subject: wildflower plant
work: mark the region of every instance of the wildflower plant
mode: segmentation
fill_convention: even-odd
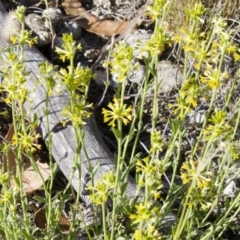
[[[10,207],[11,209],[9,217],[11,219],[4,229],[8,227],[11,229],[16,228],[19,230],[12,235],[11,230],[6,232],[6,237],[15,239],[20,236],[30,240],[31,236],[31,227],[32,225],[27,214],[27,197],[23,190],[22,174],[23,170],[22,156],[23,152],[27,155],[35,169],[38,170],[33,159],[33,152],[41,147],[36,143],[36,139],[41,136],[35,134],[31,125],[28,126],[25,119],[27,117],[24,109],[24,105],[28,98],[29,100],[31,91],[27,89],[26,82],[28,80],[29,74],[26,69],[26,66],[24,60],[24,45],[27,44],[31,45],[35,40],[30,37],[30,33],[24,29],[24,19],[25,7],[19,7],[16,11],[16,18],[20,21],[22,28],[19,34],[11,37],[12,44],[16,44],[16,47],[19,51],[19,53],[14,52],[11,47],[7,47],[6,52],[6,59],[1,69],[1,71],[4,77],[4,80],[1,84],[1,92],[6,96],[4,101],[12,106],[12,117],[14,130],[14,134],[10,148],[14,149],[16,165],[16,176],[13,178],[17,188],[13,191],[8,191],[9,199],[10,204],[5,202],[4,214],[6,214]],[[17,206],[17,199],[19,199],[23,214],[22,218],[21,227],[17,228],[18,224],[18,220],[16,216]],[[7,169],[7,170],[10,175],[11,169]],[[6,200],[6,194],[4,198]]]
[[[62,48],[56,48],[56,53],[58,53],[63,62],[68,61],[69,65],[66,69],[62,68],[59,71],[57,75],[58,78],[62,84],[66,89],[69,95],[69,104],[62,109],[62,123],[64,127],[68,122],[72,123],[76,139],[76,143],[74,159],[72,170],[71,174],[69,178],[69,182],[64,192],[65,193],[71,185],[71,182],[74,175],[75,171],[77,171],[79,175],[79,179],[81,179],[81,151],[83,150],[85,154],[87,159],[89,160],[88,154],[85,150],[84,141],[84,126],[86,122],[91,115],[92,104],[87,104],[87,96],[89,88],[90,81],[94,76],[89,68],[84,68],[79,64],[76,66],[74,66],[74,60],[76,52],[81,50],[81,45],[76,43],[73,39],[72,34],[63,34],[63,43]],[[82,191],[81,186],[81,182],[79,181],[77,196],[77,200],[76,204],[78,204],[80,193]],[[93,177],[93,170],[91,165],[89,161],[89,169]],[[89,231],[86,229],[87,233]]]
[[[105,61],[105,66],[110,66],[111,73],[114,75],[116,75],[117,81],[119,83],[125,82],[126,78],[127,78],[130,71],[136,69],[138,65],[137,63],[133,64],[133,50],[130,46],[125,43],[121,41],[119,44],[116,44],[113,51],[112,56],[112,58],[110,62]]]
[[[15,13],[16,20],[17,18],[21,24],[22,28],[20,34],[18,35],[11,35],[10,37],[10,41],[15,45],[21,45],[28,44],[31,48],[36,42],[37,44],[37,38],[33,38],[31,37],[32,33],[30,31],[26,30],[24,24],[25,26],[25,7],[21,6],[22,7],[19,7]]]
[[[114,157],[116,172],[111,171],[103,174],[102,178],[90,182],[87,187],[90,193],[96,224],[101,222],[102,227],[94,226],[90,227],[84,226],[89,239],[102,238],[106,240],[142,239],[197,239],[201,240],[220,239],[230,229],[239,231],[236,220],[240,212],[240,192],[226,197],[227,188],[239,175],[239,169],[232,170],[239,159],[239,138],[240,103],[236,97],[239,71],[235,71],[234,82],[225,67],[226,56],[238,63],[240,54],[239,45],[234,38],[234,30],[225,15],[228,11],[226,7],[232,4],[228,1],[221,5],[224,9],[218,13],[215,9],[209,9],[206,1],[170,1],[155,0],[147,7],[146,16],[154,22],[154,30],[150,40],[143,42],[139,40],[136,49],[140,51],[140,58],[146,69],[144,80],[139,86],[136,96],[132,96],[126,102],[126,91],[129,87],[128,78],[131,72],[137,70],[138,64],[133,54],[135,49],[122,41],[114,45],[105,64],[107,69],[117,84],[117,89],[112,101],[102,111],[104,123],[108,124],[116,139],[117,149]],[[7,239],[32,239],[35,229],[27,213],[27,197],[23,190],[21,179],[22,171],[22,152],[32,159],[33,153],[41,147],[36,141],[40,136],[33,131],[38,121],[26,123],[26,114],[23,106],[26,100],[31,100],[31,91],[25,86],[29,76],[24,59],[24,44],[32,45],[35,41],[29,31],[24,30],[24,8],[20,7],[17,11],[16,16],[22,24],[22,30],[19,34],[11,36],[12,46],[5,49],[7,60],[1,59],[0,73],[4,80],[0,85],[0,89],[4,96],[4,101],[12,107],[13,122],[15,133],[12,142],[1,144],[1,151],[6,158],[10,149],[14,151],[17,163],[14,189],[10,188],[11,173],[13,169],[3,172],[0,165],[0,217],[5,220],[0,227],[0,234]],[[61,93],[65,87],[69,96],[69,104],[62,109],[62,123],[65,128],[71,122],[76,136],[76,152],[70,180],[65,190],[56,197],[52,196],[53,180],[57,167],[51,156],[51,134],[49,129],[48,145],[52,180],[42,185],[46,196],[35,198],[45,206],[47,222],[46,239],[59,238],[58,223],[62,207],[68,197],[66,193],[70,186],[73,175],[77,170],[81,180],[81,153],[88,154],[84,145],[84,127],[91,116],[92,106],[87,100],[90,81],[94,76],[90,68],[84,68],[79,64],[74,66],[74,57],[81,47],[71,36],[63,34],[63,47],[55,49],[62,61],[69,64],[67,68],[62,68],[56,73],[57,68],[46,62],[39,65],[40,77],[46,83],[46,104],[42,110],[48,122],[48,103],[53,93]],[[183,85],[172,94],[174,100],[166,105],[170,114],[165,122],[159,119],[162,103],[158,90],[160,86],[157,74],[159,60],[167,47],[172,47],[171,57],[183,66]],[[148,135],[149,144],[145,145],[140,138],[144,130],[144,109],[146,105],[147,90],[151,85],[155,88],[149,108],[150,118]],[[77,211],[81,184],[79,183],[78,194],[73,208],[72,223],[69,234],[69,239],[78,231]],[[188,121],[191,112],[197,111],[203,104],[205,108],[203,121],[189,126]],[[130,197],[125,195],[130,172],[134,175],[138,191]],[[17,205],[21,205],[23,220],[19,223]],[[93,178],[96,168],[92,169],[89,161],[90,172]],[[173,221],[165,220],[173,213],[175,217]],[[191,136],[191,127],[195,129],[195,136]],[[12,49],[19,48],[18,56]],[[32,160],[34,169],[39,170]],[[183,149],[186,142],[189,149]],[[97,219],[101,212],[101,221]],[[166,129],[170,132],[167,136]]]

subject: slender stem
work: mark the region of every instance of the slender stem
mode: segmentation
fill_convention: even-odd
[[[121,195],[121,175],[123,163],[122,154],[122,121],[120,118],[118,121],[117,119],[118,130],[120,134],[120,135],[117,139],[118,153],[117,157],[116,172],[115,186],[113,194],[113,203],[112,220],[111,239],[112,240],[114,240],[115,226],[116,218],[116,214],[117,206],[119,198]]]
[[[106,223],[106,208],[105,204],[107,203],[102,203],[102,216],[103,224],[104,236],[104,240],[108,240],[107,228]]]

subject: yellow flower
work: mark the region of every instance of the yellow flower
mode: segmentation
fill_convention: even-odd
[[[27,150],[31,150],[29,151],[34,152],[38,149],[41,149],[41,145],[36,143],[36,141],[39,137],[40,139],[40,134],[28,133],[30,134],[23,134],[19,132],[14,135],[12,140],[12,144],[18,147],[24,151]]]
[[[113,99],[114,103],[109,103],[108,107],[111,109],[109,110],[103,108],[102,112],[104,116],[104,122],[109,122],[109,126],[114,127],[115,127],[115,121],[118,120],[122,120],[125,125],[129,124],[127,123],[132,120],[132,108],[131,106],[127,108],[126,104],[122,104],[120,100],[116,98]]]
[[[204,130],[203,128],[203,132],[207,141],[211,139],[213,140],[217,140],[226,139],[224,140],[231,138],[233,131],[233,127],[228,124],[227,120],[227,116],[226,112],[222,111],[220,111],[216,109],[214,114],[209,121],[210,123]]]
[[[10,173],[9,172],[1,173],[0,171],[0,180],[1,184],[6,183],[9,181],[10,177]]]
[[[151,217],[151,212],[150,208],[151,206],[150,202],[146,207],[143,203],[138,203],[140,204],[136,205],[136,214],[132,214],[130,215],[130,219],[132,219],[134,223],[141,223],[142,221],[146,221],[150,219]]]
[[[206,71],[205,71],[203,76],[199,77],[201,78],[201,82],[205,84],[209,89],[219,88],[221,86],[221,82],[226,79],[227,79],[228,75],[226,72],[220,73],[218,69],[210,69]]]
[[[153,193],[154,201],[158,201],[156,200],[160,199],[160,192],[156,192],[156,191]]]
[[[92,104],[86,104],[83,99],[77,99],[73,108],[71,106],[67,106],[62,109],[62,113],[61,113],[64,118],[65,119],[61,121],[64,127],[70,120],[75,128],[76,127],[87,125],[86,124],[86,119],[88,119],[91,115]]]
[[[90,197],[92,202],[96,205],[100,205],[106,203],[109,197],[109,195],[110,191],[114,188],[115,184],[115,176],[113,171],[112,170],[103,174],[103,178],[98,180],[95,186],[91,186],[93,185],[89,184],[87,189],[91,191]]]
[[[0,204],[7,203],[9,203],[13,197],[12,191],[10,189],[5,191],[4,191],[2,195],[0,195]]]
[[[107,202],[108,198],[108,186],[104,183],[100,181],[96,185],[96,187],[94,187],[90,185],[89,184],[88,189],[92,191],[91,195],[90,193],[90,198],[93,204],[98,205],[100,205]]]
[[[200,161],[197,162],[192,159],[191,158],[188,162],[184,162],[182,165],[181,170],[181,178],[183,182],[183,184],[186,184],[195,180],[196,180],[197,187],[201,189],[209,189],[211,182],[212,173],[209,171],[204,171],[204,169],[201,169],[203,163]]]
[[[140,240],[142,236],[141,237],[141,233],[139,229],[137,229],[134,234],[134,240]]]
[[[134,240],[161,240],[162,238],[159,234],[157,230],[155,230],[155,228],[151,226],[149,227],[145,230],[141,232],[141,231],[142,230],[136,229],[134,235]]]
[[[163,145],[163,141],[161,137],[161,132],[159,131],[152,131],[151,134],[151,147],[150,152],[156,151],[157,150],[161,152],[162,152]]]
[[[161,54],[164,50],[166,45],[171,45],[171,43],[170,39],[162,28],[163,27],[158,27],[152,36],[149,40],[144,42],[144,43],[140,44],[140,51],[142,56],[139,57],[142,57],[147,52],[152,56],[150,57],[154,57],[155,54]]]

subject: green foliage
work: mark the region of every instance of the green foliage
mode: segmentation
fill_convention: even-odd
[[[105,65],[117,79],[118,88],[112,101],[102,111],[104,122],[110,126],[117,143],[117,151],[115,156],[116,172],[111,171],[106,173],[95,184],[91,182],[87,187],[90,193],[96,223],[101,222],[102,227],[96,226],[87,227],[84,221],[80,222],[78,215],[83,219],[81,211],[77,209],[79,198],[78,191],[75,204],[71,209],[73,218],[68,239],[76,235],[80,228],[86,230],[89,239],[121,240],[182,239],[220,239],[227,230],[240,231],[235,219],[240,215],[239,192],[229,198],[224,192],[228,184],[239,176],[239,169],[232,170],[234,165],[239,159],[239,138],[240,102],[235,100],[239,70],[234,72],[233,77],[224,68],[225,58],[230,57],[237,63],[240,58],[239,46],[234,40],[235,29],[230,26],[226,18],[234,13],[230,1],[223,2],[221,11],[217,9],[219,1],[193,1],[189,0],[175,1],[166,1],[156,0],[147,9],[147,16],[154,20],[155,28],[151,38],[145,42],[139,41],[136,47],[142,54],[141,58],[145,64],[146,70],[144,82],[138,89],[140,93],[132,101],[124,102],[129,73],[138,67],[133,55],[135,49],[123,42],[115,44]],[[20,56],[14,52],[13,46],[4,50],[8,60],[1,59],[1,76],[5,79],[0,85],[0,89],[4,96],[4,101],[12,107],[13,124],[16,132],[11,143],[1,144],[1,153],[6,156],[13,145],[17,163],[15,180],[16,189],[10,189],[11,169],[6,172],[0,171],[0,218],[4,219],[0,228],[0,235],[5,239],[31,239],[36,230],[36,226],[29,218],[27,210],[28,201],[21,182],[22,170],[22,155],[23,151],[31,159],[34,152],[41,147],[35,142],[40,136],[34,133],[34,128],[37,124],[37,119],[27,125],[25,119],[24,102],[31,100],[31,92],[25,87],[29,74],[26,70],[24,59],[24,44],[32,45],[35,41],[23,27],[18,36],[11,36],[12,42],[19,48]],[[43,110],[44,115],[48,113],[48,100],[51,95],[61,93],[64,87],[69,95],[69,104],[62,109],[62,122],[64,126],[70,120],[74,128],[77,146],[69,183],[64,191],[52,197],[53,180],[57,167],[51,156],[52,141],[50,128],[47,144],[52,172],[50,183],[43,183],[44,197],[36,196],[35,200],[44,205],[47,220],[46,227],[41,233],[44,239],[66,238],[61,233],[58,224],[62,208],[69,197],[66,193],[71,184],[71,180],[75,171],[79,171],[79,179],[81,179],[81,150],[85,150],[83,140],[86,121],[91,115],[92,105],[86,101],[90,82],[94,76],[89,68],[84,68],[80,65],[74,66],[73,62],[75,54],[81,50],[81,46],[76,44],[71,35],[64,34],[62,48],[55,49],[61,60],[68,63],[68,67],[59,69],[46,62],[39,64],[40,78],[46,82],[46,105]],[[173,57],[183,66],[183,83],[176,93],[176,99],[166,106],[171,115],[166,122],[172,134],[168,136],[158,128],[159,108],[157,73],[159,58],[167,47],[172,47]],[[151,83],[154,87],[153,102],[149,111],[151,115],[149,140],[150,144],[142,152],[137,148],[144,125],[143,115],[147,92]],[[195,111],[203,102],[207,107],[203,122],[198,123],[197,137],[195,142],[191,142],[188,137],[191,130],[187,123],[190,113]],[[131,198],[125,194],[131,170],[134,168],[137,190]],[[16,16],[23,26],[25,8],[19,7]],[[232,85],[225,89],[222,105],[216,102],[227,84]],[[20,205],[22,210],[22,221],[19,221],[19,214],[17,210]],[[93,178],[98,166],[89,170]],[[189,143],[189,150],[184,150],[184,141]],[[38,171],[37,167],[32,159],[33,168]],[[173,213],[177,218],[170,222]]]

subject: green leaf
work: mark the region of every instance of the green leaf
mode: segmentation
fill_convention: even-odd
[[[36,113],[34,113],[33,116],[33,122],[36,123],[40,120],[39,119]]]
[[[25,240],[30,239],[29,236],[28,232],[26,230],[22,229],[21,233],[24,237],[24,239],[27,239]]]
[[[169,119],[171,128],[173,133],[173,135],[175,135],[180,127],[181,125],[181,123],[179,119]]]
[[[94,176],[100,164],[100,162],[98,162],[94,167],[92,170],[92,172],[93,176]]]
[[[34,196],[33,198],[37,201],[41,203],[46,203],[46,199],[40,196]]]
[[[3,229],[1,227],[0,230],[0,236],[2,236],[5,240],[5,234]]]
[[[63,194],[65,195],[61,195],[61,198],[63,202],[69,201],[70,198],[71,200],[72,195],[70,194]]]
[[[18,178],[16,177],[14,177],[15,185],[16,183],[17,187],[20,187],[20,183]]]
[[[58,170],[58,165],[56,163],[51,166],[53,166],[52,171],[54,175]]]
[[[122,134],[121,133],[118,129],[114,128],[110,129],[112,130],[115,136],[115,138],[119,140],[120,138],[121,140]]]

